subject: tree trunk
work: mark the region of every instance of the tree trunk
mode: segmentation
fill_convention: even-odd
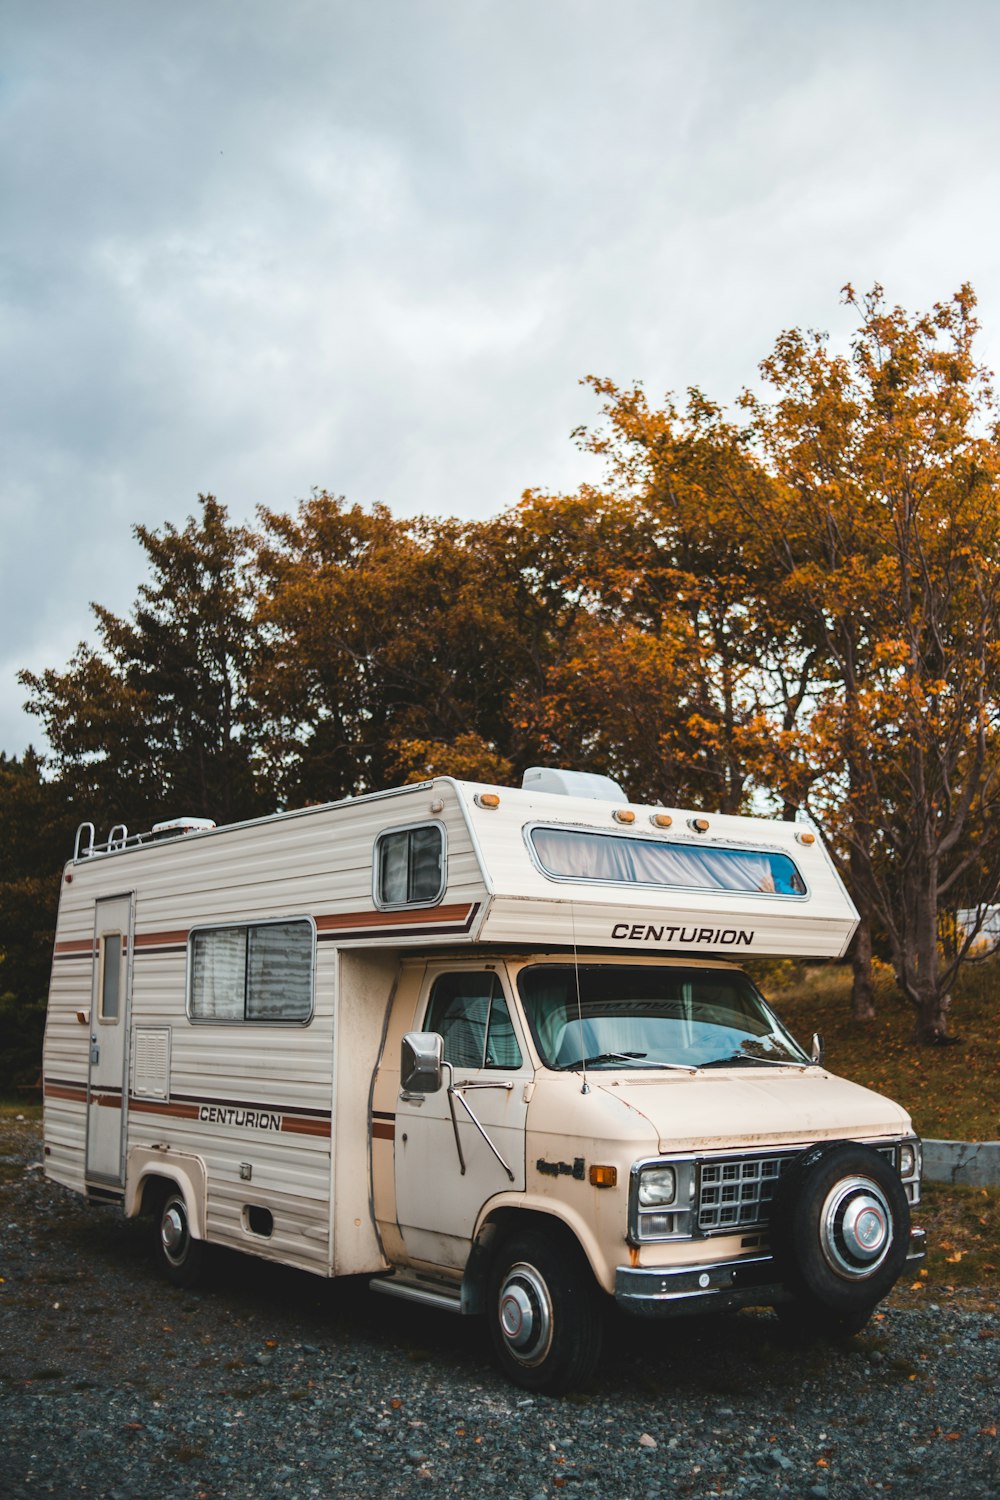
[[[852,1017],[855,1022],[872,1021],[875,1017],[874,990],[872,975],[872,949],[870,912],[864,911],[851,946],[850,954],[853,978],[852,993]]]

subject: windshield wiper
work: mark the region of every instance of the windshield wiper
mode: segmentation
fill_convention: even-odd
[[[643,1067],[655,1069],[677,1069],[687,1072],[697,1072],[697,1067],[692,1064],[683,1064],[660,1061],[647,1061],[648,1053],[630,1050],[629,1052],[606,1052],[565,1064],[560,1065],[561,1070],[575,1070],[611,1062],[637,1063]]]
[[[727,1067],[737,1065],[753,1065],[757,1064],[784,1067],[794,1066],[800,1069],[815,1065],[807,1060],[801,1061],[789,1058],[783,1059],[765,1057],[746,1053],[738,1053],[727,1057],[715,1059],[701,1064],[701,1068]]]

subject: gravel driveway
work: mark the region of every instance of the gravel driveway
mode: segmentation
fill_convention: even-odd
[[[50,1494],[123,1500],[253,1500],[257,1497],[365,1496],[562,1497],[785,1496],[843,1499],[879,1494],[988,1500],[1000,1495],[997,1427],[1000,1318],[974,1298],[911,1309],[889,1305],[870,1331],[843,1347],[798,1348],[765,1313],[649,1325],[616,1323],[597,1389],[580,1398],[531,1398],[507,1384],[487,1360],[485,1330],[476,1323],[370,1294],[363,1282],[330,1283],[240,1257],[217,1254],[209,1284],[197,1293],[176,1291],[156,1280],[148,1253],[149,1229],[48,1184],[40,1171],[39,1125],[0,1121],[0,1495],[22,1500]]]

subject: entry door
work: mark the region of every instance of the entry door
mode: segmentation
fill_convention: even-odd
[[[86,1171],[87,1179],[120,1186],[124,1180],[124,1137],[127,1103],[128,1040],[132,966],[133,900],[131,894],[97,901],[95,915],[94,966],[91,1009]]]
[[[409,1255],[415,1260],[457,1268],[465,1264],[479,1210],[491,1197],[508,1190],[523,1190],[525,1183],[525,1086],[533,1076],[516,1011],[497,968],[430,965],[424,982],[418,1029],[439,1033],[444,1039],[444,1059],[453,1065],[456,1092],[467,1101],[489,1139],[513,1175],[513,1181],[458,1099],[453,1101],[465,1172],[462,1168],[446,1087],[432,1095],[399,1094],[395,1126],[395,1178],[397,1221]]]

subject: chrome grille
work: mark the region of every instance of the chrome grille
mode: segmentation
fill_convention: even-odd
[[[799,1152],[786,1155],[751,1156],[702,1161],[699,1168],[698,1189],[697,1228],[700,1233],[707,1234],[759,1227],[766,1222],[780,1176]]]

